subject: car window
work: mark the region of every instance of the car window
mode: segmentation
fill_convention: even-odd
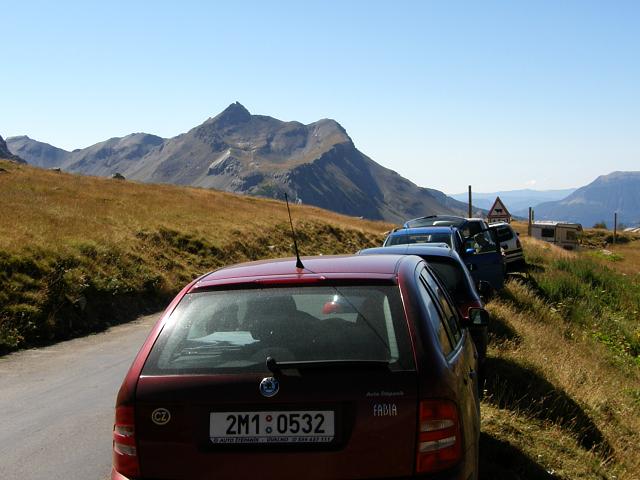
[[[431,275],[424,269],[421,273],[421,277],[427,285],[434,296],[434,299],[440,308],[443,314],[445,322],[445,326],[450,334],[452,342],[455,346],[461,338],[462,334],[458,323],[456,310],[454,306],[450,304],[444,291]]]
[[[444,320],[440,311],[436,306],[432,297],[428,292],[428,288],[423,279],[419,276],[418,287],[420,296],[429,316],[429,320],[436,334],[442,353],[446,356],[452,352],[453,348],[450,337],[444,324]]]
[[[472,294],[471,293],[461,264],[454,260],[446,257],[429,257],[425,259],[446,288],[450,295],[456,303],[464,303],[468,301]]]
[[[408,234],[391,235],[385,245],[386,246],[422,243],[446,243],[451,247],[451,235],[448,233],[414,233]]]
[[[512,230],[508,227],[504,226],[505,227],[498,227],[496,230],[498,240],[502,242],[512,240],[513,236]]]
[[[464,237],[467,238],[472,237],[477,234],[488,228],[487,224],[482,220],[477,220],[466,220],[464,224],[459,227]]]
[[[398,286],[312,286],[300,288],[274,288],[203,292],[185,295],[165,326],[152,350],[143,372],[156,374],[251,371],[261,372],[266,370],[265,362],[268,355],[279,361],[343,360],[353,359],[389,361],[391,369],[409,369],[412,365],[411,349]]]
[[[465,244],[465,250],[472,250],[476,254],[490,253],[494,253],[498,250],[495,242],[493,239],[489,230],[483,230],[466,239]]]
[[[432,226],[459,226],[465,223],[467,221],[463,218],[429,217],[425,218],[420,218],[412,220],[405,222],[404,226],[407,228],[414,228]]]

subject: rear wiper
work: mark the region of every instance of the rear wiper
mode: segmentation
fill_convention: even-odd
[[[328,368],[351,367],[383,367],[388,366],[390,362],[387,360],[358,359],[313,360],[289,361],[277,362],[275,358],[269,356],[266,360],[266,366],[273,374],[277,374],[286,369],[321,369]]]

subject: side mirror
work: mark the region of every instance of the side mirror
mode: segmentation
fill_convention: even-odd
[[[475,254],[476,253],[474,248],[466,248],[465,251],[465,253],[471,255],[471,254]]]
[[[487,327],[489,323],[489,316],[488,312],[484,309],[480,308],[469,308],[469,325],[476,327]]]

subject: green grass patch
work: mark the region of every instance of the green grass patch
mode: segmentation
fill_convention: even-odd
[[[611,262],[619,262],[625,259],[624,255],[617,253],[605,249],[596,250],[588,253],[596,258]]]
[[[606,345],[618,354],[630,357],[635,362],[640,362],[640,329],[638,319],[640,308],[640,284],[630,276],[620,273],[597,261],[590,254],[562,257],[555,256],[549,251],[539,248],[533,254],[534,261],[526,280],[546,303],[551,310],[560,313],[563,320],[586,328],[593,338]]]

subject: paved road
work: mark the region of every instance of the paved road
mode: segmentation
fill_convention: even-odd
[[[115,397],[126,372],[159,314],[139,318],[134,322],[112,328],[106,332],[65,342],[49,347],[25,351],[0,358],[0,480],[103,480],[109,476],[111,461],[111,435]]]

